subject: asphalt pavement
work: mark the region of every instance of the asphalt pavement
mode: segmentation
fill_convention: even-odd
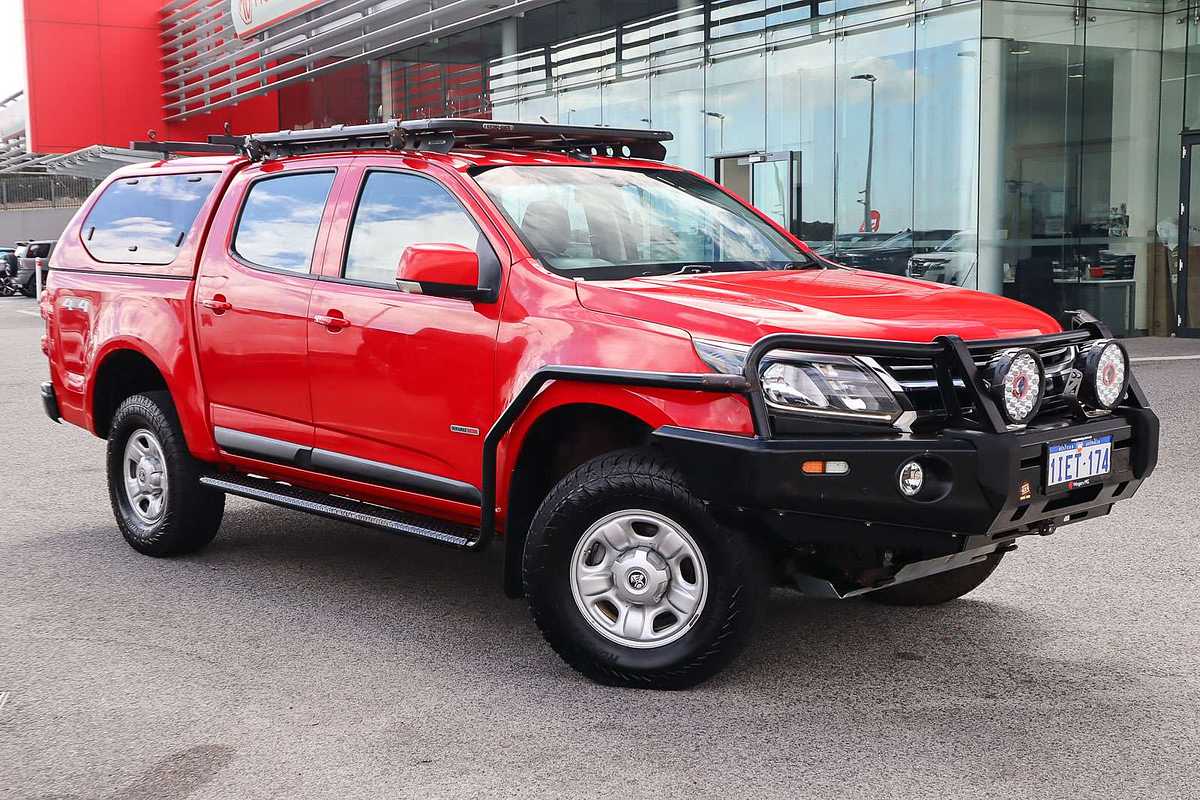
[[[735,666],[697,689],[676,693],[633,692],[594,685],[567,668],[544,644],[521,602],[502,597],[499,549],[475,556],[231,498],[220,536],[201,554],[168,561],[140,556],[124,544],[111,518],[103,469],[104,442],[44,417],[36,392],[47,371],[37,343],[42,325],[31,300],[0,300],[0,488],[0,798],[143,798],[761,798],[1196,798],[1200,787],[1200,360],[1139,362],[1137,372],[1164,420],[1160,469],[1137,496],[1104,518],[1024,541],[985,585],[963,600],[935,609],[888,609],[861,602],[817,602],[779,590],[754,641]],[[1176,356],[1193,352],[1171,342],[1163,351]],[[1150,342],[1138,344],[1138,357],[1155,355]]]

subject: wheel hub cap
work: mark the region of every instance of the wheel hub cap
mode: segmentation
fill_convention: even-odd
[[[655,512],[631,510],[608,515],[589,527],[576,546],[571,565],[572,592],[579,610],[592,628],[608,639],[629,647],[650,648],[666,645],[684,635],[699,619],[707,594],[708,575],[703,556],[696,542],[679,524]]]
[[[164,452],[155,434],[147,429],[138,429],[131,435],[126,444],[123,462],[125,500],[133,513],[143,524],[152,525],[161,519],[165,509],[167,478]]]
[[[614,591],[627,602],[636,604],[657,603],[668,588],[670,581],[670,572],[666,561],[659,554],[648,548],[637,548],[628,550],[620,555],[613,564]]]

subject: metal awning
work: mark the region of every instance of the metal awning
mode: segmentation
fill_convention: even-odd
[[[245,41],[234,35],[231,4],[228,0],[172,0],[163,8],[164,115],[168,121],[178,121],[279,89],[346,66],[371,60],[498,20],[519,15],[558,0],[336,0],[284,21]]]
[[[159,160],[159,156],[127,149],[98,145],[94,145],[64,154],[43,154],[25,153],[21,147],[22,158],[13,157],[6,162],[4,152],[0,150],[0,174],[20,172],[33,172],[101,179],[106,177],[115,170],[127,164]]]

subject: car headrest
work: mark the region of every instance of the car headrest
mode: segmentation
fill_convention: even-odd
[[[520,227],[529,242],[540,254],[548,256],[560,256],[565,253],[570,240],[570,222],[566,208],[551,199],[531,203],[525,210]]]

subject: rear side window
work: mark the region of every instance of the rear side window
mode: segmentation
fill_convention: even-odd
[[[245,199],[234,238],[233,249],[238,256],[254,265],[272,269],[298,273],[309,273],[314,248],[326,202],[334,180],[334,172],[289,175],[260,180],[252,185]]]
[[[352,226],[343,277],[351,280],[394,285],[397,267],[404,251],[408,246],[421,243],[456,244],[478,251],[482,235],[473,220],[448,190],[432,180],[409,174],[372,171],[368,176],[359,200]]]
[[[201,207],[218,181],[219,173],[144,176],[118,180],[108,186],[90,211],[82,229],[83,240],[90,254],[99,261],[151,265],[166,265],[173,262]]]

